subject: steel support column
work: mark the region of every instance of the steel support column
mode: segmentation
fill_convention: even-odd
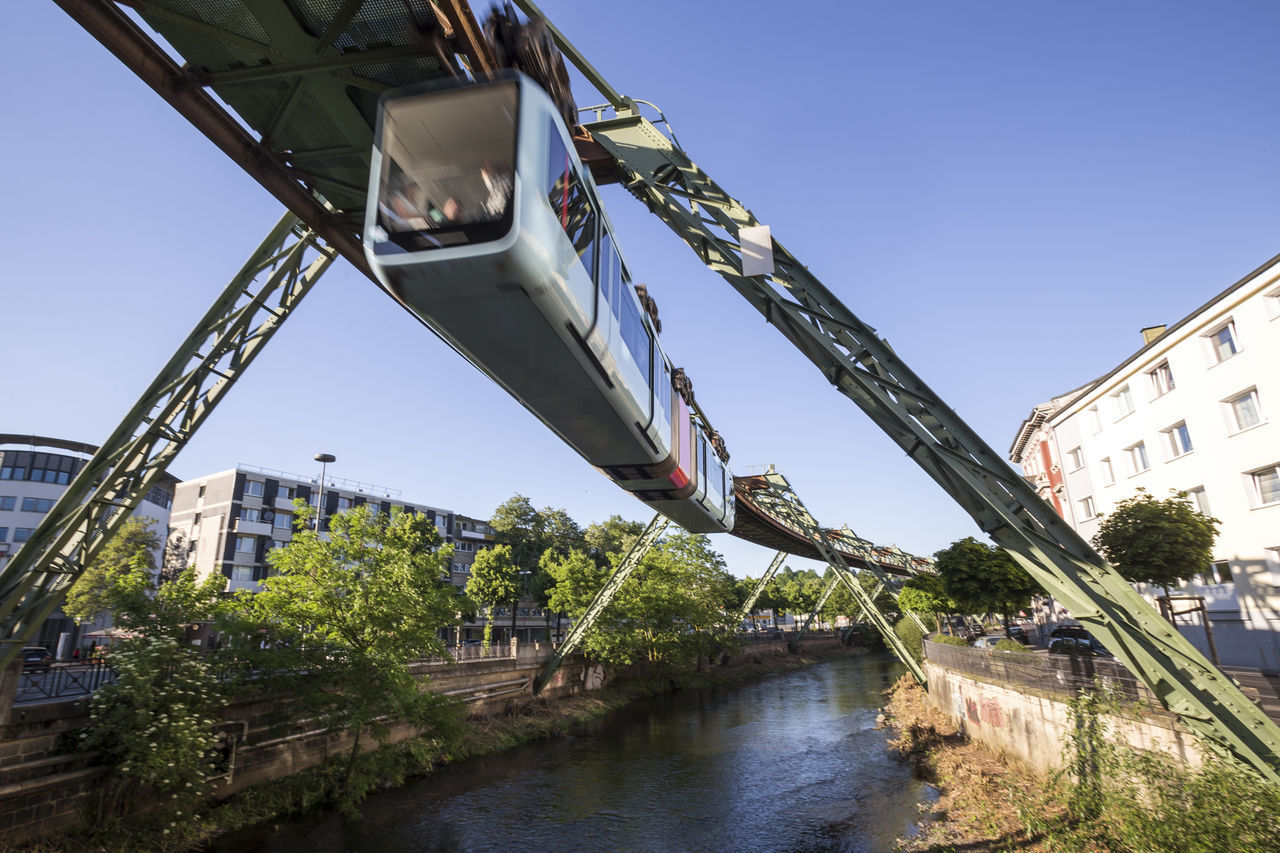
[[[618,162],[626,188],[683,239],[707,266],[722,276],[820,370],[825,379],[860,407],[914,461],[969,513],[984,531],[1089,628],[1208,746],[1241,762],[1262,777],[1280,784],[1280,731],[1228,676],[1217,670],[1084,541],[1035,491],[922,381],[871,327],[863,322],[776,240],[771,243],[775,269],[771,275],[743,275],[738,229],[760,224],[753,214],[718,185],[649,120],[628,113],[586,125],[590,133]]]
[[[768,583],[774,576],[785,560],[787,552],[779,550],[775,555],[769,566],[756,585],[738,614],[736,621],[731,625],[731,629],[735,631],[740,630],[740,626],[750,613],[754,605]]]
[[[57,606],[70,586],[161,477],[167,467],[336,257],[336,249],[324,244],[292,214],[286,214],[249,259],[110,436],[81,471],[0,575],[0,671],[5,667]]]
[[[658,513],[636,540],[613,573],[598,592],[580,618],[576,620],[568,635],[533,684],[532,690],[535,695],[541,691],[554,675],[565,658],[575,650],[584,636],[658,539],[669,523],[668,519]]]

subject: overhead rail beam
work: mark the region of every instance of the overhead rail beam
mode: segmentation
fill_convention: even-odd
[[[100,447],[0,574],[0,672],[19,655],[21,649],[57,607],[70,587],[163,475],[171,462],[331,264],[338,253],[291,214],[286,214],[245,264],[108,439]]]
[[[597,593],[580,618],[575,621],[567,637],[557,648],[553,656],[542,672],[533,683],[532,691],[536,695],[548,684],[565,658],[574,651],[631,574],[638,566],[669,524],[669,520],[660,514],[656,514],[628,551],[613,573]]]

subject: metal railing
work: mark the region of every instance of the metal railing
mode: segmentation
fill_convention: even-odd
[[[46,671],[24,670],[21,675],[14,699],[14,705],[27,704],[72,698],[89,695],[105,684],[114,683],[117,675],[105,661],[89,661],[81,663],[56,664]]]
[[[1082,692],[1105,692],[1119,700],[1142,705],[1162,711],[1163,707],[1151,692],[1125,667],[1117,660],[1076,655],[991,651],[924,641],[924,650],[927,661],[957,673],[972,675],[1002,683],[1011,687],[1032,689],[1072,698]]]

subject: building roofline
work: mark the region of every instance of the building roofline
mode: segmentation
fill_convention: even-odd
[[[92,456],[99,450],[98,446],[82,442],[45,436],[41,436],[26,434],[0,434],[0,447],[7,445],[20,445],[34,448],[39,447],[57,449]],[[161,474],[161,482],[166,485],[175,486],[183,481],[166,471]]]
[[[1223,299],[1251,282],[1267,269],[1280,263],[1280,253],[1268,260],[1234,283],[1215,295],[1191,312],[1167,328],[1163,332],[1106,373],[1076,390],[1067,392],[1060,397],[1073,396],[1058,409],[1064,409],[1093,388],[1104,383],[1136,361],[1162,341],[1182,329]]]

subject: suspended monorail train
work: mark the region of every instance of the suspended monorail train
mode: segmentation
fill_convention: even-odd
[[[659,345],[656,309],[632,284],[589,172],[583,168],[564,123],[545,91],[525,75],[508,70],[480,83],[449,82],[384,95],[380,102],[364,235],[365,253],[381,285],[409,311],[505,389],[594,466],[627,491],[693,533],[732,530],[734,516],[732,481],[722,444],[691,408],[693,395]]]

